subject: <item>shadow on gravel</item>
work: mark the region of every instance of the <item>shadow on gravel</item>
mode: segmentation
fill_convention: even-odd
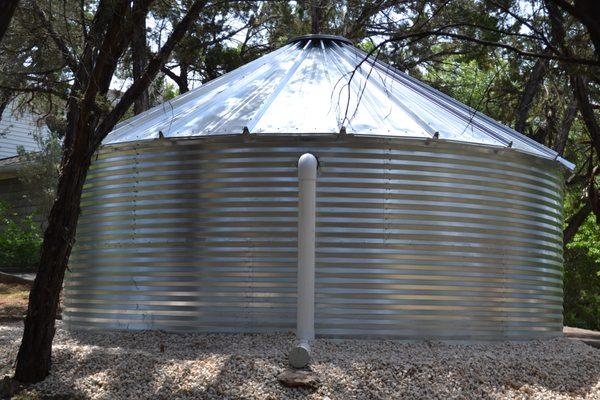
[[[451,345],[431,343],[411,344],[393,342],[335,341],[320,340],[315,347],[315,359],[312,366],[322,383],[314,390],[283,387],[276,378],[287,366],[287,351],[292,342],[293,335],[254,335],[170,334],[158,332],[100,332],[59,330],[57,344],[54,350],[54,368],[51,377],[36,387],[39,393],[56,394],[83,399],[90,393],[106,398],[135,398],[170,399],[174,398],[255,399],[307,399],[396,398],[467,398],[494,399],[506,397],[537,397],[544,398],[598,396],[598,392],[591,392],[600,380],[600,352],[583,344],[564,339],[527,343],[500,343],[493,345]]]

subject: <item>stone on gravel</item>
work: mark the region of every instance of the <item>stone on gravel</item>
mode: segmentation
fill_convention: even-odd
[[[316,389],[320,385],[320,381],[317,375],[313,371],[307,370],[287,369],[278,376],[278,380],[285,386],[290,387],[303,387],[307,388]]]

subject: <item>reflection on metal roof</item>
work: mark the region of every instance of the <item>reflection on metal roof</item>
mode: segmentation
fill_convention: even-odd
[[[246,126],[251,134],[300,134],[339,133],[343,126],[348,134],[431,138],[503,147],[510,147],[545,158],[556,158],[568,167],[573,166],[548,148],[503,125],[386,64],[371,58],[342,38],[327,36],[305,36],[292,41],[283,47],[202,86],[119,124],[105,139],[106,144],[158,138],[160,132],[166,137],[180,137],[241,134]]]

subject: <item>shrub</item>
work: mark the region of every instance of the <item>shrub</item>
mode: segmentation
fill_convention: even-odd
[[[33,220],[32,216],[21,218],[15,213],[11,211],[9,206],[0,202],[0,268],[9,268],[14,267],[24,269],[32,269],[36,267],[39,261],[42,239],[41,230],[38,223]]]
[[[565,325],[587,329],[600,330],[600,226],[597,222],[595,217],[592,213],[581,226],[571,242],[567,244],[564,255],[564,321]],[[578,209],[579,203],[574,207],[573,195],[567,195],[566,207],[571,210],[565,215],[572,215],[572,209]]]

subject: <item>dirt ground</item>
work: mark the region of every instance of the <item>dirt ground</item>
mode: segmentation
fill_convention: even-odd
[[[0,322],[18,321],[23,319],[27,311],[29,290],[29,286],[20,284],[12,284],[0,283]]]

